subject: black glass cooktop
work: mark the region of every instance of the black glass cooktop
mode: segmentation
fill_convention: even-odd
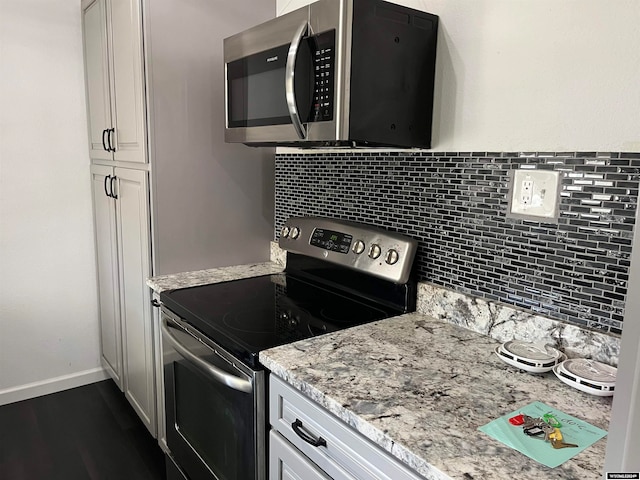
[[[252,367],[258,367],[258,353],[262,350],[349,327],[404,313],[394,307],[314,283],[290,274],[276,274],[163,292],[159,295],[164,305],[209,338]]]

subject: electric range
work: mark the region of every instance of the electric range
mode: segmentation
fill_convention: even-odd
[[[403,235],[362,224],[318,217],[292,217],[281,230],[279,244],[287,253],[287,268],[281,273],[161,292],[165,397],[167,417],[167,442],[172,455],[168,462],[169,470],[183,473],[169,478],[266,478],[265,441],[265,372],[258,359],[259,352],[273,347],[414,311],[416,299],[416,284],[410,276],[417,245],[415,240]]]

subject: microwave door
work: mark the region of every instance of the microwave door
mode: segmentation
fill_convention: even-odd
[[[226,112],[225,141],[243,143],[256,146],[281,145],[304,143],[311,145],[330,145],[342,142],[348,139],[351,30],[352,3],[345,0],[322,0],[283,15],[232,36],[224,39],[225,83],[225,106]]]
[[[296,11],[226,39],[224,44],[225,56],[225,103],[226,117],[225,140],[229,142],[240,142],[250,144],[272,144],[280,142],[295,142],[300,140],[293,123],[287,101],[286,75],[287,63],[292,43],[296,48],[295,61],[289,63],[295,70],[292,78],[297,116],[301,123],[307,122],[311,102],[313,75],[310,50],[306,39],[300,41],[298,32],[302,24],[307,22],[308,12]]]
[[[308,40],[303,40],[298,47],[295,62],[289,62],[289,72],[287,69],[288,45],[269,50],[228,64],[227,69],[227,141],[251,142],[260,141],[298,141],[306,137],[306,129],[304,124],[308,121],[312,107],[315,78],[313,72],[312,58]]]
[[[304,123],[308,121],[313,100],[314,82],[313,63],[309,41],[302,39],[295,47],[295,55],[290,55],[290,45],[285,45],[257,53],[240,59],[227,64],[227,141],[271,141],[274,137],[278,140],[296,141],[305,138],[305,128]]]

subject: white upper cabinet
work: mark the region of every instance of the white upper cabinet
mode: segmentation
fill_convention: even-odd
[[[111,107],[107,40],[107,28],[105,0],[96,0],[83,11],[84,43],[86,87],[87,92],[90,151],[91,159],[113,159],[113,153],[107,149],[106,131],[111,125]]]
[[[125,162],[146,163],[145,97],[141,11],[141,6],[139,0],[84,0],[83,6],[84,49],[90,144],[90,157],[95,160],[112,160]]]

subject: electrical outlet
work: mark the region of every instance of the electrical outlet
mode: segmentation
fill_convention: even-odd
[[[525,180],[522,182],[521,199],[523,205],[530,205],[532,201],[533,185],[533,180]]]
[[[561,180],[560,173],[556,171],[540,170],[519,169],[511,171],[509,206],[507,216],[540,221],[542,220],[556,222],[558,217],[560,194],[560,184]]]

